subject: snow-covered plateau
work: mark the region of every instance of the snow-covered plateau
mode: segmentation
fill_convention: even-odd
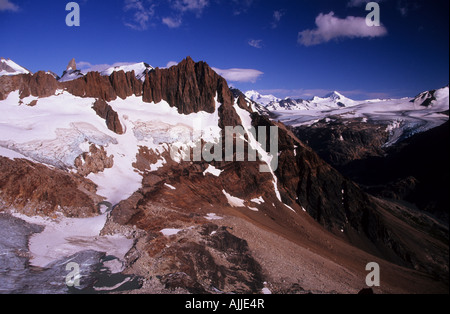
[[[449,86],[430,92],[425,92],[414,98],[388,99],[378,99],[359,101],[352,100],[336,92],[323,98],[315,97],[311,100],[295,100],[289,99],[271,102],[265,107],[272,111],[274,119],[292,127],[309,126],[321,121],[332,122],[337,119],[359,119],[363,122],[387,124],[387,131],[391,133],[390,140],[386,145],[391,145],[403,139],[439,126],[448,121],[448,117],[449,103]]]

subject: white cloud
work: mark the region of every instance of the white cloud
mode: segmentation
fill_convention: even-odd
[[[248,44],[252,47],[257,48],[259,49],[263,47],[263,41],[261,40],[255,40],[253,39],[248,42]]]
[[[333,11],[328,14],[319,14],[315,21],[317,28],[315,29],[299,32],[298,37],[298,43],[305,46],[312,46],[328,42],[334,39],[355,38],[370,38],[379,37],[387,35],[387,30],[384,26],[372,27],[367,26],[365,17],[355,17],[351,16],[341,19],[335,16]]]
[[[180,27],[182,23],[182,19],[180,18],[175,18],[167,17],[162,19],[162,23],[169,27],[170,28],[176,28]]]
[[[198,19],[202,15],[203,11],[209,4],[209,0],[170,0],[171,6],[174,12],[173,17],[168,17],[162,18],[162,23],[171,28],[177,28],[181,26],[183,21],[183,16],[187,13],[191,13],[195,14]]]
[[[201,12],[202,14],[204,8],[206,8],[209,4],[209,0],[175,0],[174,5],[173,3],[174,8],[182,12],[186,12],[188,11],[196,13],[197,15],[201,15]]]
[[[8,0],[0,0],[0,11],[11,11],[15,12],[19,11],[19,6],[18,6],[10,1]]]
[[[132,12],[133,14],[131,19],[129,19],[124,23],[126,26],[136,30],[144,30],[148,29],[151,18],[155,15],[154,4],[150,5],[149,3],[142,0],[125,0],[125,4],[124,9],[125,12]]]
[[[178,62],[174,61],[169,61],[166,66],[166,68],[170,68],[170,67],[178,65]]]
[[[258,78],[265,73],[262,72],[254,69],[242,69],[238,68],[226,69],[213,68],[214,71],[223,77],[228,81],[235,82],[247,82],[255,83]]]
[[[279,23],[284,15],[285,15],[285,11],[283,10],[276,10],[278,11],[274,11],[273,18],[273,20],[271,26],[273,29],[277,28]]]

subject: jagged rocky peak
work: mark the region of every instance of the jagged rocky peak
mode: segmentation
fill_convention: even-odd
[[[163,99],[172,106],[176,106],[179,112],[185,114],[202,111],[213,113],[216,109],[215,102],[215,98],[226,107],[231,107],[233,104],[233,96],[225,79],[220,76],[205,62],[200,62],[196,63],[191,57],[187,57],[177,65],[167,69],[162,69],[158,68],[147,74],[143,88],[143,101],[159,103]]]
[[[66,67],[66,71],[77,70],[77,68],[75,58],[72,58],[68,64],[67,69]]]
[[[65,82],[72,81],[84,76],[84,74],[79,70],[77,70],[77,67],[76,62],[74,57],[73,59],[71,59],[61,77],[59,80],[59,82]]]

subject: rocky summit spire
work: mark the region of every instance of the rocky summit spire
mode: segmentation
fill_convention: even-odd
[[[66,69],[66,71],[72,70],[76,70],[77,69],[76,66],[76,62],[74,57],[69,63]]]

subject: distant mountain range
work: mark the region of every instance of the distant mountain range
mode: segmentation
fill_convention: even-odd
[[[264,106],[271,111],[279,111],[288,110],[292,111],[297,110],[327,110],[348,107],[356,105],[358,102],[348,98],[336,91],[333,92],[323,97],[316,96],[309,100],[288,98],[282,99],[276,97],[272,95],[262,95],[256,91],[251,90],[245,93],[246,97]]]
[[[278,98],[272,95],[263,95],[254,90],[245,92],[245,96],[251,100],[263,106],[270,111],[287,111],[320,110],[330,110],[348,108],[363,104],[386,103],[389,101],[413,102],[417,106],[431,107],[433,101],[437,101],[435,94],[440,92],[439,90],[427,91],[413,98],[389,99],[354,100],[347,97],[336,91],[330,93],[322,97],[316,96],[308,100],[302,99],[287,98],[283,99]],[[442,105],[442,101],[440,101],[438,105]]]

